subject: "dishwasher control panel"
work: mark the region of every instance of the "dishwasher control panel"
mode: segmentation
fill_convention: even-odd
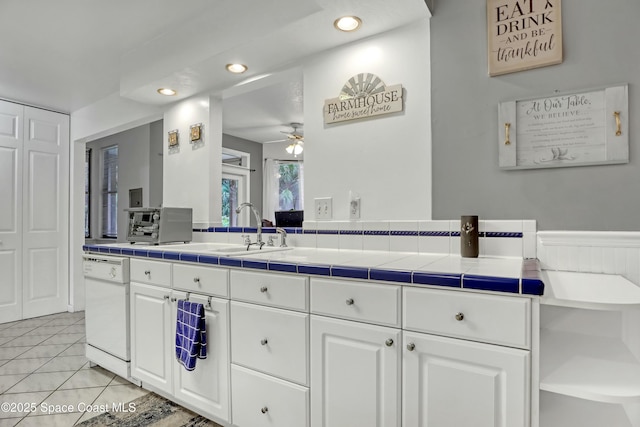
[[[97,255],[87,254],[83,256],[83,273],[85,278],[91,278],[103,280],[111,282],[122,283],[129,283],[129,258],[114,257],[105,255]]]

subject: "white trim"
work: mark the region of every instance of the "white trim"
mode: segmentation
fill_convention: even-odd
[[[640,232],[630,231],[624,232],[614,231],[616,232],[598,231],[539,231],[537,234],[539,244],[545,246],[554,246],[601,247],[636,248],[640,247]]]

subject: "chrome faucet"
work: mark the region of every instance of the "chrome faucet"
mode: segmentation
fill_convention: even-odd
[[[286,241],[287,233],[285,229],[279,227],[275,229],[278,234],[281,234],[281,242],[280,247],[287,247]]]
[[[253,204],[248,202],[244,202],[238,206],[235,211],[238,215],[244,207],[250,207],[256,219],[257,225],[257,241],[254,243],[250,242],[250,239],[248,242],[244,241],[247,245],[247,251],[251,245],[258,245],[259,249],[263,249],[262,248],[265,243],[262,240],[262,221],[261,216],[257,209],[253,205]]]

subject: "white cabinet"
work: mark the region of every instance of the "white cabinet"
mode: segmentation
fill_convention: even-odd
[[[175,358],[172,354],[175,349],[175,341],[171,336],[173,330],[170,299],[170,289],[131,282],[130,286],[131,334],[131,376],[157,389],[167,393],[172,393],[172,365]]]
[[[531,302],[528,298],[512,297],[466,292],[450,292],[423,288],[405,287],[403,291],[403,329],[405,349],[403,356],[403,427],[433,427],[453,425],[463,427],[528,427],[531,423],[531,339]],[[497,345],[493,343],[507,344],[520,349]]]
[[[400,402],[401,398],[400,375],[400,355],[401,335],[399,329],[328,318],[312,315],[311,324],[311,426],[342,427],[366,426],[395,427],[400,425]]]
[[[530,351],[412,332],[404,332],[403,377],[403,427],[436,427],[445,426],[468,427],[523,427],[529,425],[529,386]]]
[[[188,371],[177,362],[175,354],[175,330],[177,311],[177,300],[186,298],[186,293],[157,286],[138,283],[130,284],[131,304],[131,355],[132,377],[141,380],[144,386],[172,398],[185,406],[202,414],[225,422],[229,420],[230,393],[229,384],[229,326],[228,301],[195,294],[189,294],[189,300],[201,303],[205,306],[205,320],[207,332],[207,359],[197,359],[195,371]]]
[[[309,314],[301,311],[308,311],[308,279],[303,276],[231,270],[230,276],[231,314],[231,364],[232,419],[233,425],[239,427],[308,427],[309,421]]]
[[[229,404],[230,400],[228,328],[229,324],[228,318],[229,301],[215,298],[210,298],[196,294],[189,295],[189,301],[200,303],[205,306],[205,317],[207,344],[207,359],[198,359],[195,370],[189,372],[176,360],[174,351],[171,359],[173,363],[173,393],[177,400],[205,415],[227,421],[229,420]],[[175,321],[177,313],[177,304],[175,300],[186,298],[186,293],[173,291],[171,299],[172,303],[172,315],[173,323],[172,336],[175,336]]]

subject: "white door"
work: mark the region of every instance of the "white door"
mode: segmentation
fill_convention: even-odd
[[[361,426],[396,427],[400,425],[400,330],[354,322],[311,316],[311,427],[348,427]]]
[[[27,318],[65,311],[67,311],[69,279],[68,269],[69,189],[69,117],[61,114],[25,106],[23,158],[22,163],[23,185],[23,267],[23,317]]]
[[[170,289],[135,283],[130,283],[131,333],[131,376],[168,393],[172,393],[172,383],[171,372],[172,362],[171,357],[176,341],[170,339],[172,330],[171,319]]]
[[[23,107],[17,104],[0,101],[0,273],[0,323],[22,319],[22,172],[22,150],[21,150]]]
[[[468,427],[525,427],[530,425],[529,396],[529,371],[530,357],[528,351],[425,334],[404,332],[403,377],[403,427],[440,427],[445,426]]]
[[[176,398],[199,409],[201,412],[228,422],[230,409],[229,404],[230,389],[229,382],[229,342],[228,338],[229,318],[229,301],[211,298],[211,307],[207,307],[208,302],[207,297],[191,294],[190,301],[200,303],[205,306],[205,319],[207,343],[207,359],[198,359],[194,371],[188,371],[176,360],[174,351],[173,358],[174,394]],[[185,299],[186,293],[173,291],[172,321],[172,333],[175,337],[175,326],[177,315],[177,303],[174,299]]]

